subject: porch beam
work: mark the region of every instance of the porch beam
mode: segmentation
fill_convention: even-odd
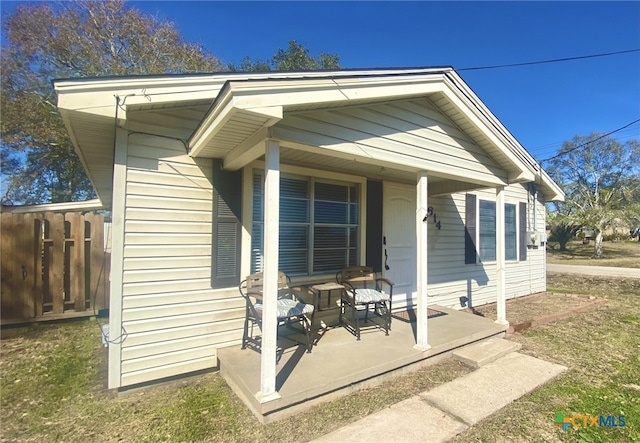
[[[263,127],[232,150],[224,157],[223,164],[224,169],[231,170],[236,170],[241,168],[260,157],[265,153],[264,146],[265,139],[269,138],[269,128]]]
[[[416,250],[417,254],[416,260],[417,264],[417,323],[416,344],[414,348],[424,352],[432,347],[428,343],[428,254],[427,249],[428,225],[424,219],[427,215],[428,201],[428,179],[426,171],[420,171],[417,175],[417,183],[416,190],[417,194],[416,217],[416,242],[417,246]]]
[[[263,252],[263,292],[262,332],[261,355],[261,370],[260,391],[255,395],[262,404],[281,397],[276,390],[276,361],[277,339],[277,304],[278,282],[279,218],[280,156],[279,141],[268,139],[265,143],[265,179]]]
[[[272,131],[273,137],[281,140],[283,146],[310,152],[381,167],[393,165],[394,169],[410,171],[414,173],[421,170],[427,170],[441,178],[457,180],[464,178],[465,181],[492,188],[509,184],[506,176],[500,177],[488,172],[480,172],[462,168],[454,164],[446,164],[449,159],[446,155],[441,155],[434,161],[435,154],[430,153],[428,158],[419,158],[415,156],[402,154],[363,144],[340,139],[335,134],[330,135],[294,130],[279,126],[273,126]]]
[[[497,316],[496,324],[508,325],[506,318],[506,288],[505,265],[505,199],[504,197],[505,193],[504,186],[496,187],[496,266]]]

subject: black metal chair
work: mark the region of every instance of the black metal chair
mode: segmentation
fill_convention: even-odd
[[[344,286],[341,298],[340,322],[356,336],[357,340],[360,340],[360,312],[365,310],[364,320],[366,324],[370,311],[383,319],[382,327],[385,331],[385,335],[388,335],[391,328],[391,313],[393,282],[385,278],[376,278],[373,268],[362,266],[353,266],[342,269],[336,276],[336,281]]]
[[[290,286],[290,278],[284,273],[279,271],[278,278],[277,322],[279,326],[284,325],[294,330],[292,323],[300,323],[302,331],[306,336],[306,343],[300,343],[305,345],[309,354],[312,348],[311,329],[315,313],[314,304],[307,304],[297,296]],[[252,333],[254,324],[262,331],[262,322],[263,292],[264,278],[263,273],[256,273],[247,277],[239,286],[239,290],[246,302],[246,312],[242,344],[242,349],[245,349],[248,343],[259,346],[261,342],[261,336],[255,338],[249,330],[250,323]]]

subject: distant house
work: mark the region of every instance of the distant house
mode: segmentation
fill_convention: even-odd
[[[454,71],[446,68],[348,70],[316,72],[243,73],[64,79],[55,81],[59,109],[78,153],[102,203],[112,210],[112,242],[109,369],[109,388],[118,388],[216,366],[218,348],[240,345],[245,308],[237,289],[238,282],[254,271],[263,270],[267,276],[286,271],[298,285],[334,280],[336,271],[349,264],[367,264],[395,282],[393,310],[417,306],[419,317],[428,303],[456,308],[479,305],[542,291],[546,289],[544,241],[545,201],[563,200],[563,192]],[[426,331],[417,330],[417,346],[429,347]],[[263,384],[263,395],[273,389],[268,379]]]

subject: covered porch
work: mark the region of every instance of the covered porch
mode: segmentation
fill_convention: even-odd
[[[336,396],[347,395],[351,390],[387,382],[389,377],[410,372],[428,364],[434,364],[449,356],[452,351],[462,346],[497,335],[504,335],[507,326],[494,323],[491,319],[439,306],[430,306],[429,312],[428,330],[430,349],[426,351],[416,350],[416,325],[413,311],[396,313],[392,321],[392,330],[389,336],[376,327],[364,329],[360,342],[342,326],[327,327],[322,320],[317,322],[313,353],[306,353],[305,347],[296,343],[284,336],[279,336],[275,387],[279,396],[267,402],[261,401],[256,394],[260,391],[261,373],[261,356],[258,350],[249,348],[242,350],[239,345],[218,350],[219,367],[222,375],[234,391],[261,421],[266,422],[292,414],[321,402],[330,400]]]
[[[535,178],[524,160],[513,153],[511,143],[477,113],[478,101],[457,95],[461,91],[438,76],[422,78],[416,85],[413,78],[379,79],[365,86],[347,79],[341,84],[306,80],[287,85],[269,82],[228,82],[188,141],[189,156],[216,159],[214,175],[221,177],[213,184],[219,196],[214,198],[214,222],[227,212],[224,174],[242,170],[242,239],[233,243],[243,250],[237,263],[241,278],[259,270],[264,274],[260,351],[239,353],[235,362],[231,350],[218,350],[222,372],[259,417],[408,366],[488,336],[503,333],[507,325],[505,309],[504,204],[506,185]],[[414,321],[396,320],[391,337],[370,337],[370,345],[360,345],[342,329],[320,331],[313,356],[287,353],[277,329],[278,272],[295,273],[303,279],[333,280],[336,271],[346,266],[367,264],[395,283],[392,309],[414,308]],[[496,323],[448,310],[428,319],[429,230],[439,229],[429,198],[478,189],[491,189],[495,197],[496,255],[495,296],[499,315]],[[218,247],[226,241],[214,226],[214,262],[226,264],[227,249]],[[332,248],[343,254],[341,259],[328,251]],[[363,357],[351,368],[354,355]],[[462,229],[451,236],[463,238]],[[291,263],[303,263],[301,270]]]

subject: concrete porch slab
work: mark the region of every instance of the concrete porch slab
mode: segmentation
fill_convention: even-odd
[[[513,352],[490,363],[465,376],[440,386],[420,396],[443,411],[471,425],[476,423],[492,414],[520,397],[546,383],[566,371],[566,367],[548,362],[519,353]]]
[[[478,368],[496,360],[510,353],[521,349],[521,344],[500,338],[495,337],[468,345],[453,351],[452,356],[458,360],[473,368]]]
[[[218,353],[221,375],[260,421],[265,422],[280,418],[340,395],[345,395],[357,387],[372,386],[385,377],[409,372],[427,364],[434,363],[449,355],[452,350],[476,341],[505,333],[505,327],[483,317],[438,306],[431,306],[430,309],[439,311],[428,321],[429,341],[431,348],[427,351],[419,351],[413,348],[415,344],[415,323],[395,317],[388,337],[376,327],[364,330],[360,341],[342,327],[329,328],[318,331],[312,353],[306,354],[302,346],[282,342],[283,350],[277,364],[276,388],[281,398],[267,402],[260,402],[256,396],[260,388],[260,378],[261,364],[260,353],[252,349],[241,350],[239,346],[219,349]]]

